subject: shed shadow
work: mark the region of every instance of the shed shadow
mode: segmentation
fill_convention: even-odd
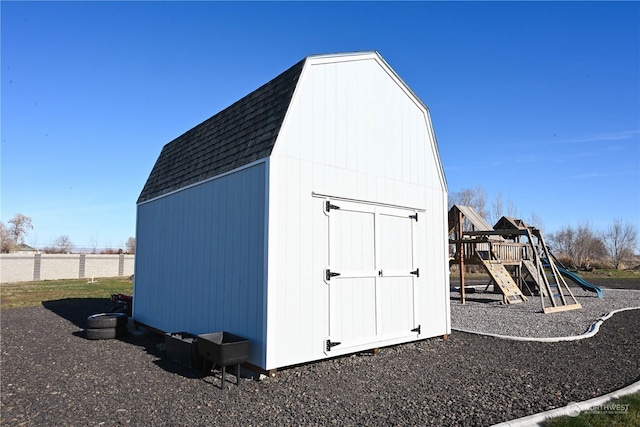
[[[66,298],[64,299],[45,301],[42,302],[43,307],[49,310],[59,316],[69,321],[80,328],[84,329],[87,317],[93,314],[106,312],[110,310],[113,304],[109,298]]]
[[[147,350],[148,352],[153,354],[159,357],[157,360],[153,361],[154,364],[167,372],[182,376],[182,377],[194,379],[196,378],[200,378],[204,379],[208,373],[194,367],[190,367],[182,364],[167,357],[166,354],[159,354],[155,351],[151,352],[152,351]]]
[[[58,316],[67,320],[81,330],[74,331],[71,335],[85,339],[86,318],[97,313],[104,313],[109,311],[113,307],[113,302],[108,298],[64,298],[66,299],[52,300],[42,302],[42,306]],[[147,353],[159,358],[152,363],[167,371],[188,378],[203,378],[202,368],[198,369],[189,368],[167,357],[166,352],[163,348],[164,340],[164,336],[155,333],[147,330],[145,333],[138,336],[130,334],[116,339],[133,346],[142,347]]]
[[[188,378],[205,378],[213,375],[210,362],[203,366],[186,366],[168,357],[165,348],[165,337],[155,331],[145,330],[143,334],[135,335],[130,333],[125,336],[116,339],[127,344],[143,348],[146,353],[154,356],[158,359],[152,361],[155,365],[168,372]],[[108,298],[66,298],[64,299],[43,301],[42,306],[53,313],[68,321],[80,329],[71,333],[74,336],[85,339],[86,320],[90,315],[107,312],[113,307],[113,302]]]

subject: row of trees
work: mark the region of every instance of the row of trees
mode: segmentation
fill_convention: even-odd
[[[552,249],[574,268],[591,269],[596,262],[600,267],[604,262],[609,263],[616,269],[626,266],[634,267],[638,265],[636,258],[635,249],[638,242],[638,230],[631,224],[616,218],[607,229],[599,232],[593,229],[588,223],[579,225],[577,227],[567,226],[556,232],[550,234],[549,238]]]
[[[7,253],[13,252],[20,245],[24,245],[25,238],[33,228],[32,219],[22,214],[18,213],[12,219],[8,220],[6,225],[0,220],[0,253]],[[51,244],[40,250],[45,253],[71,253],[75,247],[68,235],[61,235],[53,240]],[[111,254],[124,253],[135,254],[135,238],[131,237],[126,241],[125,250],[121,249],[105,248],[98,250],[96,241],[92,243],[91,253],[96,253]]]
[[[547,239],[553,253],[573,268],[590,269],[596,264],[600,267],[611,267],[618,269],[625,267],[637,267],[639,263],[635,252],[638,244],[638,230],[630,223],[617,218],[606,230],[597,231],[588,223],[575,226],[568,225],[557,231],[548,235]],[[472,188],[464,189],[458,192],[450,194],[450,207],[454,204],[472,207],[484,218],[488,218],[490,224],[495,224],[502,216],[519,217],[515,204],[511,200],[504,201],[500,193],[493,199],[489,209],[487,205],[487,194],[482,185]],[[544,229],[543,221],[537,214],[532,212],[529,218],[524,219],[527,223],[540,229]]]

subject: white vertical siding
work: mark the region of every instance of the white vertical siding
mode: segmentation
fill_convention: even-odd
[[[423,336],[434,336],[450,333],[449,300],[448,253],[447,244],[448,240],[446,228],[446,192],[433,189],[427,189],[426,193],[428,200],[428,204],[433,207],[427,210],[425,217],[426,228],[425,233],[425,248],[426,253],[422,255],[428,264],[424,272],[424,285],[422,299],[423,315],[422,332]],[[445,206],[441,209],[432,208],[440,205]],[[421,268],[421,278],[423,273]]]
[[[439,160],[428,112],[376,55],[349,58],[308,60],[270,160],[268,330],[267,369],[329,357],[322,344],[328,333],[328,288],[322,277],[328,262],[327,219],[323,212],[323,199],[311,196],[313,192],[342,198],[415,208],[424,211],[421,222],[416,265],[420,265],[417,296],[420,307],[417,311],[422,330],[421,338],[450,333],[445,219],[446,211],[446,185]]]
[[[323,188],[314,187],[314,191],[329,193],[331,188],[340,186],[344,197],[355,198],[356,193],[362,196],[358,183],[367,188],[367,182],[378,179],[382,185],[375,185],[372,191],[366,191],[366,199],[383,203],[398,204],[407,203],[407,195],[403,194],[406,183],[443,189],[444,183],[439,162],[425,168],[426,163],[432,163],[437,156],[435,142],[432,137],[430,120],[426,111],[378,61],[370,59],[315,65],[311,62],[305,70],[275,149],[274,154],[311,162],[327,168],[324,172]],[[345,173],[356,173],[360,178],[354,181]],[[414,196],[412,205],[418,203],[423,196]],[[344,187],[344,177],[355,184]]]
[[[266,167],[264,162],[138,206],[134,314],[135,320],[166,332],[186,331],[194,334],[219,331],[227,331],[249,338],[252,342],[250,362],[260,366],[264,365],[264,315],[265,257]]]
[[[134,317],[139,321],[164,331],[210,332],[224,330],[248,337],[252,343],[251,363],[269,369],[330,357],[324,344],[330,333],[329,287],[322,277],[329,264],[329,223],[320,194],[350,200],[409,208],[421,212],[415,235],[414,265],[420,268],[420,277],[415,279],[416,321],[421,327],[421,334],[386,339],[380,346],[450,333],[446,222],[446,186],[427,110],[376,54],[308,59],[270,159],[255,165],[138,206],[138,220]],[[389,296],[382,323],[394,331],[394,324],[410,325],[410,318],[394,317],[394,296]],[[398,301],[408,301],[409,279],[383,279],[392,286],[396,280],[407,295]]]

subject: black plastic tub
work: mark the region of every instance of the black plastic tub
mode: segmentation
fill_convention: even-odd
[[[244,363],[248,358],[249,354],[249,340],[227,332],[217,332],[213,333],[203,334],[197,336],[197,345],[200,356],[218,366],[222,368],[221,388],[224,388],[225,380],[226,366],[232,365],[236,365],[236,379],[238,386],[240,383],[240,364]]]
[[[218,366],[225,366],[244,363],[248,359],[249,353],[249,340],[227,332],[216,332],[212,333],[198,335],[197,345],[199,353],[202,357],[212,362]]]
[[[186,332],[165,333],[165,344],[167,357],[185,366],[196,369],[202,369],[204,365],[204,360],[197,350],[197,336]]]

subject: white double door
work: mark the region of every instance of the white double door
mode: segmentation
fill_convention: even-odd
[[[413,210],[338,200],[326,200],[324,207],[328,219],[329,241],[329,264],[324,273],[325,282],[329,288],[329,337],[326,342],[326,351],[338,351],[381,341],[419,334],[419,327],[416,323],[416,295],[420,272],[415,260],[417,231],[421,214]]]

